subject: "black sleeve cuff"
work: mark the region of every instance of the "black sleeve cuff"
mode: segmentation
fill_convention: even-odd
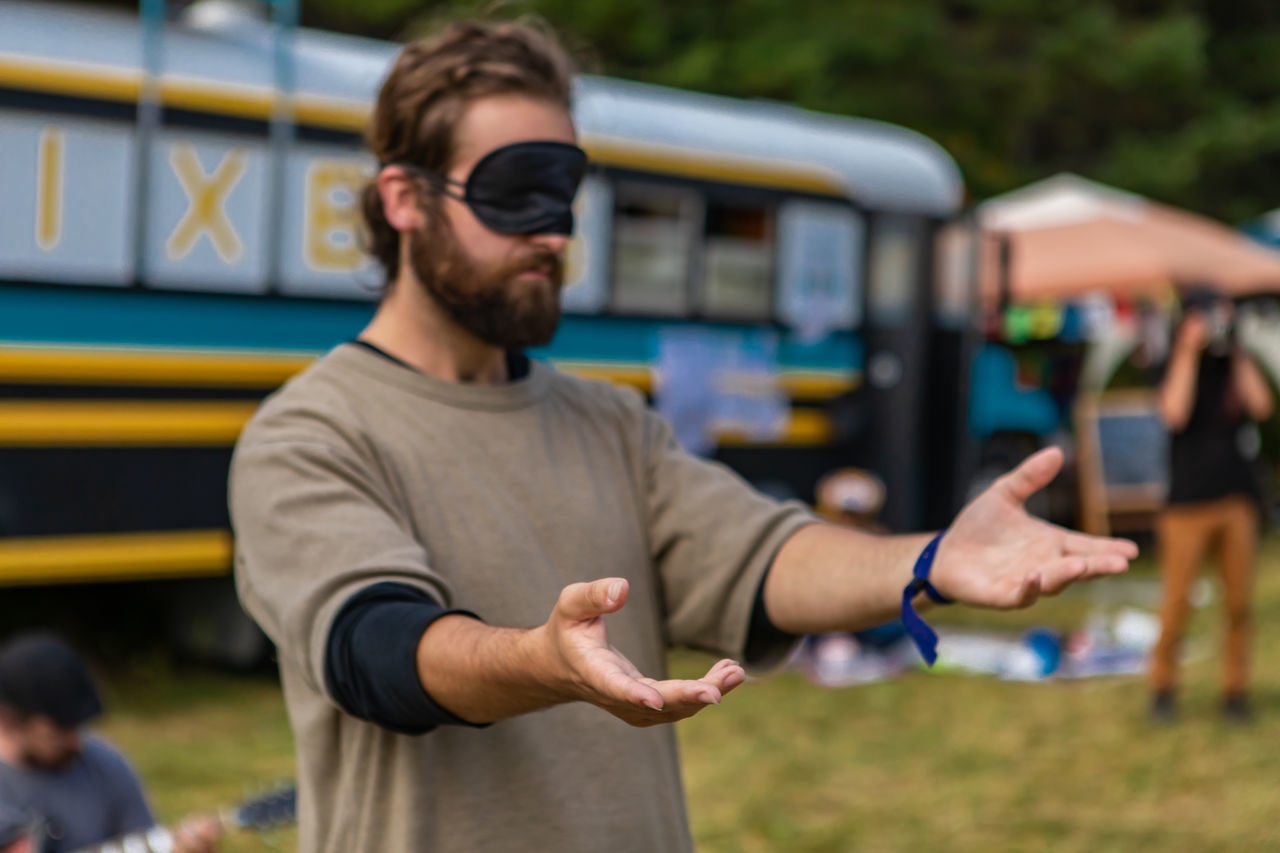
[[[799,636],[783,631],[772,622],[767,612],[764,600],[764,588],[768,575],[766,570],[757,589],[752,610],[744,652],[744,664],[754,668],[763,668],[777,663],[790,647],[798,640]]]
[[[441,725],[485,726],[460,719],[433,701],[420,682],[416,660],[417,648],[422,635],[435,620],[450,613],[479,618],[469,611],[445,608],[424,591],[405,584],[384,581],[361,590],[344,604],[331,626],[326,646],[325,673],[327,688],[334,701],[347,713],[400,734],[421,735]]]

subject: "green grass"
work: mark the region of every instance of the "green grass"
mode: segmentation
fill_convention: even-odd
[[[1220,612],[1216,604],[1196,614],[1190,634],[1204,652],[1187,666],[1181,721],[1155,728],[1145,720],[1146,688],[1139,677],[1038,684],[1003,683],[984,678],[916,673],[882,684],[835,690],[816,687],[794,671],[750,682],[716,707],[678,726],[693,828],[700,851],[888,851],[912,849],[1125,851],[1143,848],[1196,851],[1263,849],[1280,845],[1275,806],[1280,770],[1269,749],[1280,739],[1280,658],[1268,652],[1280,643],[1280,537],[1266,542],[1258,578],[1255,695],[1259,719],[1249,728],[1233,728],[1216,717]],[[160,665],[109,684],[112,712],[100,729],[128,753],[147,781],[157,810],[167,819],[227,801],[292,772],[291,742],[277,686],[266,680],[169,671]],[[947,612],[930,618],[1016,630],[1034,624],[1076,626],[1099,590],[1085,589],[1017,614]],[[231,852],[292,848],[292,832],[276,832],[264,841],[246,837],[226,846]],[[675,675],[694,675],[708,663],[702,656],[680,652],[671,658]]]

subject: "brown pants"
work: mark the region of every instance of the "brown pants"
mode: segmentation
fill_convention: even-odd
[[[1215,545],[1226,610],[1225,665],[1222,685],[1224,692],[1242,691],[1246,688],[1250,634],[1250,603],[1259,524],[1258,511],[1253,502],[1242,496],[1232,496],[1213,501],[1167,507],[1157,522],[1158,552],[1163,587],[1161,611],[1161,635],[1153,655],[1151,674],[1153,688],[1158,690],[1174,688],[1176,681],[1178,651],[1189,608],[1189,590],[1206,552]]]

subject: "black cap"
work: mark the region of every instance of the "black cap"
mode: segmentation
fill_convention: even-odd
[[[100,714],[102,710],[101,700],[90,675],[83,663],[69,646],[53,634],[41,632],[19,635],[0,648],[0,703],[22,712],[46,715],[65,728],[76,728]]]

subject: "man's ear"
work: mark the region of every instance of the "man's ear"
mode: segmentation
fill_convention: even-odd
[[[425,216],[419,203],[417,182],[405,169],[399,166],[392,165],[383,168],[377,179],[377,187],[388,223],[399,232],[419,230],[425,226]]]

